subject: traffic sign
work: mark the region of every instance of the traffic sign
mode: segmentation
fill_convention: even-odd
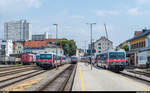
[[[89,49],[88,48],[87,53],[90,53],[92,51]],[[94,49],[93,48],[92,53],[96,53],[96,50]]]

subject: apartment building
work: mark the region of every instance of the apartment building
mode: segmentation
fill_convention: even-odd
[[[31,40],[32,38],[32,28],[30,23],[25,20],[21,20],[17,21],[10,21],[5,23],[4,26],[4,39],[7,40],[20,41]]]
[[[93,46],[96,51],[95,55],[97,55],[97,54],[102,52],[108,49],[113,49],[113,42],[108,39],[104,36],[101,37],[101,38],[96,41],[95,41]]]

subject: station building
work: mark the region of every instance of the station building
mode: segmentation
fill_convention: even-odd
[[[145,65],[150,62],[150,30],[146,29],[142,30],[144,31],[136,31],[133,38],[127,40],[119,45],[120,48],[122,48],[126,45],[130,46],[129,47],[129,51],[126,51],[127,56],[127,60],[129,63],[129,65],[139,67],[147,66]]]

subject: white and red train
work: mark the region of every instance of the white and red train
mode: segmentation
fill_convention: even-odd
[[[37,54],[36,57],[36,62],[37,66],[38,66],[45,69],[54,68],[54,67],[64,65],[66,62],[66,56],[62,55],[64,56],[57,55],[57,58],[55,53],[40,53],[42,54]]]
[[[123,71],[126,65],[126,52],[125,51],[121,49],[117,50],[115,49],[111,49],[113,50],[108,50],[104,52],[97,55],[96,58],[96,62],[97,66],[103,67],[103,68],[111,70],[116,72]]]

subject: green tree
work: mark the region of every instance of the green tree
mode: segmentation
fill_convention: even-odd
[[[74,40],[69,40],[69,56],[72,56],[76,54],[76,50],[77,48],[76,44]]]
[[[76,48],[77,50],[76,42],[73,40],[69,40],[65,38],[63,38],[63,39],[58,41],[58,45],[62,45],[63,51],[64,49],[64,54],[67,55],[72,56],[76,54]]]
[[[123,46],[122,50],[123,48],[125,51],[129,51],[129,47],[130,46],[127,45]]]

